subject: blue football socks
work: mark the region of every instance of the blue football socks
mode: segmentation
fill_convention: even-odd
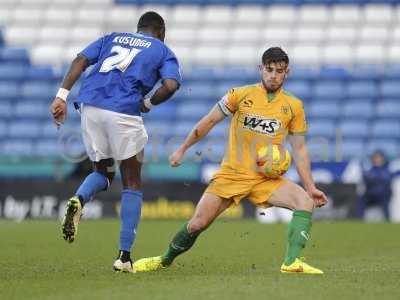
[[[80,200],[83,207],[97,192],[107,189],[108,185],[108,181],[106,177],[102,174],[98,172],[94,171],[85,178],[85,179],[78,189],[76,193]]]
[[[133,243],[136,237],[136,229],[140,220],[141,215],[142,197],[142,192],[137,190],[126,189],[122,191],[122,194],[120,212],[121,221],[120,242],[120,250],[130,252]]]

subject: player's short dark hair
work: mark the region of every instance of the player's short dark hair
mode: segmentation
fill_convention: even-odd
[[[263,65],[268,65],[271,63],[285,62],[288,66],[289,62],[289,58],[287,54],[282,48],[278,47],[271,47],[264,52],[262,56],[262,61]]]
[[[144,28],[146,28],[161,29],[165,27],[165,23],[163,18],[157,13],[153,11],[148,11],[141,16],[138,22],[137,27],[138,30]]]

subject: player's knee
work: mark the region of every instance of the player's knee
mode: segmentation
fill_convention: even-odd
[[[193,218],[189,221],[188,226],[187,228],[189,233],[198,233],[204,230],[209,226],[209,222],[203,218],[196,217],[194,218]]]
[[[314,205],[313,201],[309,195],[302,189],[301,188],[302,192],[295,193],[293,205],[294,210],[299,210],[310,211],[310,213],[313,209]]]

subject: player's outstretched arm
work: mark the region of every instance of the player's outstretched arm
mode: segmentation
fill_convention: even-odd
[[[312,176],[309,157],[305,141],[305,137],[301,135],[289,135],[288,139],[293,151],[293,155],[296,166],[297,171],[303,182],[305,188],[310,197],[313,199],[316,207],[321,207],[327,203],[327,198],[325,194],[321,191],[316,188]]]
[[[71,89],[75,83],[79,78],[89,64],[88,60],[83,56],[78,55],[72,62],[68,72],[63,81],[62,85],[57,94],[51,105],[50,110],[54,120],[54,121],[58,128],[64,121],[67,111],[67,107],[66,102],[68,94]]]
[[[212,128],[227,116],[223,113],[218,105],[215,105],[206,116],[203,117],[193,128],[183,143],[170,157],[170,164],[173,168],[179,166],[185,152],[193,145],[205,137]]]
[[[164,80],[163,80],[162,84],[155,92],[150,98],[146,98],[143,102],[140,110],[144,113],[149,112],[154,105],[158,105],[164,102],[170,98],[177,90],[179,88],[179,84],[176,80],[172,79],[166,79]]]

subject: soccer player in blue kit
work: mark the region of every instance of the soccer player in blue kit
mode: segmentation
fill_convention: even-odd
[[[141,116],[142,112],[148,112],[152,107],[165,101],[173,95],[180,85],[181,79],[178,62],[173,52],[164,44],[165,32],[165,24],[163,18],[155,12],[146,12],[140,18],[137,25],[137,33],[126,33],[116,32],[103,36],[89,45],[74,59],[50,108],[55,123],[59,127],[63,122],[67,112],[66,102],[69,91],[87,67],[93,64],[93,68],[83,81],[77,100],[80,107],[82,135],[87,153],[93,164],[93,172],[87,176],[74,195],[67,203],[65,216],[62,223],[63,238],[70,243],[75,240],[83,206],[98,192],[106,190],[112,182],[115,173],[114,160],[119,162],[123,186],[120,211],[121,223],[119,253],[113,267],[115,271],[134,272],[130,252],[136,236],[136,229],[140,219],[142,202],[141,181],[141,165],[143,150],[148,138]],[[162,84],[151,97],[145,97],[160,79]]]

